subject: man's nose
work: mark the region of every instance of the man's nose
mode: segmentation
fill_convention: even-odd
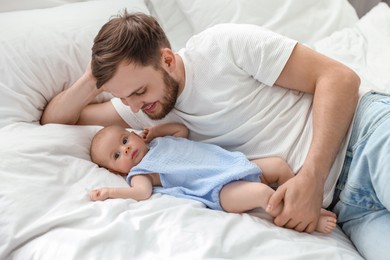
[[[120,98],[121,102],[125,105],[129,105],[127,99],[128,98]]]
[[[132,99],[128,97],[126,98],[121,98],[122,103],[128,106],[129,106],[133,113],[137,113],[142,108],[143,104],[143,102]]]

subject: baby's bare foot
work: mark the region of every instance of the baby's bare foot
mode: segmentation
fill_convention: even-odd
[[[317,225],[316,231],[327,234],[327,233],[331,233],[336,227],[337,224],[335,223],[337,222],[336,218],[331,217],[327,216],[321,216],[319,221]]]
[[[337,224],[336,214],[330,211],[328,211],[324,209],[322,209],[320,218],[316,228],[316,231],[327,234],[328,233],[330,233],[336,228]]]

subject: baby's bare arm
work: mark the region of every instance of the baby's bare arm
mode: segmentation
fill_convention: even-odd
[[[142,135],[143,139],[147,142],[149,142],[153,139],[157,137],[170,136],[180,137],[187,138],[188,136],[188,129],[185,125],[178,123],[166,123],[168,124],[163,124],[154,126],[149,128],[145,128]]]
[[[125,199],[130,198],[139,201],[148,199],[152,193],[152,179],[149,175],[145,174],[146,175],[136,175],[132,177],[131,182],[131,187],[125,187],[101,188],[90,191],[90,196],[91,200],[95,201],[100,200],[105,200],[109,198],[121,198]]]
[[[258,165],[262,172],[262,181],[267,184],[276,183],[279,185],[283,184],[285,182],[291,178],[295,176],[292,170],[289,166],[286,161],[279,157],[267,157],[269,158],[264,158],[252,160],[252,162]]]

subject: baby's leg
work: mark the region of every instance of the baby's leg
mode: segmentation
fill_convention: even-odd
[[[256,164],[260,168],[262,172],[261,177],[260,177],[262,182],[268,185],[276,183],[279,186],[295,176],[293,172],[287,163],[282,159],[278,157],[270,157],[266,158],[262,158],[253,160],[251,162]]]
[[[271,196],[275,191],[267,185],[259,182],[236,181],[228,184],[224,186],[220,192],[220,202],[222,207],[226,212],[237,213],[241,213],[257,208],[261,208],[265,209]]]
[[[235,213],[242,213],[257,208],[261,208],[265,209],[271,196],[275,191],[265,184],[261,183],[242,181],[235,181],[224,186],[220,193],[220,202],[222,207],[226,212]],[[335,229],[336,225],[336,215],[332,212],[322,209],[320,218],[317,226],[316,231],[323,233],[329,233]],[[282,202],[279,207],[273,210],[270,214],[273,218],[281,213],[283,206]]]

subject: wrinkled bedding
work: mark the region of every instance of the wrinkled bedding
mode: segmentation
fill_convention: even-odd
[[[93,188],[103,186],[127,186],[125,180],[90,162],[89,151],[90,140],[100,126],[69,126],[56,124],[40,125],[39,118],[47,102],[55,95],[72,84],[83,72],[88,61],[93,37],[102,24],[124,7],[132,10],[155,14],[166,29],[176,50],[183,47],[186,37],[215,23],[226,22],[225,12],[219,15],[213,12],[209,23],[196,23],[204,7],[204,1],[166,1],[163,9],[161,1],[121,0],[104,1],[98,0],[42,9],[0,13],[0,210],[0,259],[211,259],[361,259],[355,248],[338,227],[331,235],[301,233],[275,226],[270,218],[260,209],[243,214],[231,214],[208,209],[201,203],[154,193],[148,201],[139,202],[129,199],[119,199],[96,202],[89,201],[88,192]],[[328,17],[328,23],[316,34],[308,32],[289,35],[330,56],[352,67],[363,79],[362,87],[390,92],[390,49],[390,11],[388,5],[380,4],[359,21],[351,7],[342,1],[334,1],[339,5],[335,15],[343,16],[343,22],[329,15],[321,4],[329,2],[304,0],[299,8],[321,9],[323,17]],[[237,19],[231,22],[258,22],[281,33],[289,31],[284,19],[290,19],[295,27],[303,22],[290,15],[291,5],[274,11],[273,19],[265,21],[255,21],[245,14],[245,10],[252,10],[251,0],[243,7],[241,1],[233,1],[227,8],[228,16]],[[97,102],[109,99],[111,95],[103,94],[97,98]],[[277,8],[278,0],[274,4],[264,1],[268,8]],[[173,10],[176,16],[168,16],[168,12]],[[221,3],[206,1],[211,6]],[[180,31],[188,32],[180,37]],[[288,6],[291,1],[283,1]]]

